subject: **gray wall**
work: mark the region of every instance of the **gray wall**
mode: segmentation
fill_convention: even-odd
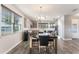
[[[69,15],[65,15],[64,18],[64,38],[67,39],[71,39],[72,38],[71,35],[72,34],[71,31],[71,16]]]
[[[58,19],[58,34],[60,37],[61,38],[65,40],[71,40],[72,38],[72,37],[71,33],[72,35],[71,30],[71,25],[72,21],[71,20],[71,16],[69,15],[65,15],[61,17]]]

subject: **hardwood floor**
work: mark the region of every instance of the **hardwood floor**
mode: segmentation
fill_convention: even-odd
[[[21,42],[21,43],[9,52],[8,54],[28,54],[29,52],[29,46],[27,42]]]
[[[58,40],[58,54],[79,54],[79,39],[73,39],[71,40]],[[29,54],[29,44],[28,46],[27,42],[23,42],[21,43],[15,48],[8,53],[9,54]],[[32,54],[39,54],[38,52],[38,48],[34,47],[33,47],[32,51],[33,50]],[[50,54],[54,54],[53,48],[50,48],[49,52],[50,51],[49,55]],[[40,50],[44,51],[46,49],[44,49],[44,48]],[[46,54],[48,53],[43,53],[43,52],[41,54]]]
[[[63,53],[66,54],[79,54],[79,39],[71,39],[73,40],[64,41],[63,44]]]

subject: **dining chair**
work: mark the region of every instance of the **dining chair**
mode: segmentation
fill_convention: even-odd
[[[33,47],[38,47],[39,46],[38,43],[38,39],[36,38],[32,38],[32,43]]]
[[[47,34],[46,36],[42,35],[44,36],[39,36],[39,54],[41,50],[40,51],[41,47],[46,47],[46,51],[48,54],[48,42],[49,36]]]
[[[49,41],[48,39],[49,43],[49,48],[55,50],[55,42],[53,37],[49,37]]]

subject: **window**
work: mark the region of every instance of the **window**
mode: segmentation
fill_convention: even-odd
[[[5,8],[2,8],[2,21],[5,25],[6,24],[10,25],[11,23],[11,17],[12,19],[11,13],[12,15],[11,11]]]
[[[20,24],[21,26],[20,21],[20,16],[19,16],[16,14],[14,14],[14,22],[13,27],[14,25],[13,30],[15,32],[20,30]]]
[[[3,35],[7,35],[20,30],[21,30],[20,26],[21,28],[20,19],[21,17],[14,12],[3,6],[2,7],[2,13],[1,26],[1,30],[0,28],[2,37]]]

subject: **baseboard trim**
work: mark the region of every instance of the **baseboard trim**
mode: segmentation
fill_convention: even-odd
[[[67,40],[72,40],[72,38],[65,38],[58,36],[58,39]]]
[[[2,54],[6,54],[14,48],[23,41],[19,41],[18,43],[13,46],[7,51],[6,51]]]
[[[66,37],[64,40],[72,40],[72,38],[67,39]]]

